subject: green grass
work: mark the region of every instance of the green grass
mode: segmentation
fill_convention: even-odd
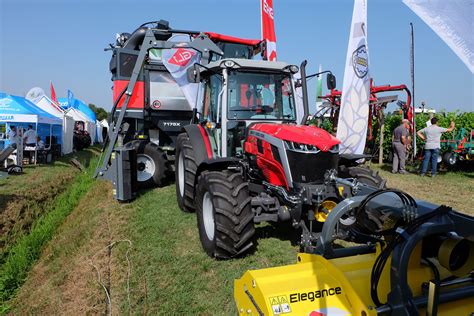
[[[380,166],[372,163],[371,168],[379,171],[382,177],[387,180],[387,186],[400,189],[410,194],[416,198],[436,204],[442,204],[450,206],[457,210],[474,216],[474,172],[470,171],[444,172],[439,172],[435,178],[419,176],[417,170],[409,168],[410,173],[405,175],[390,173],[391,166],[387,165]]]
[[[78,203],[81,198],[89,189],[94,181],[90,176],[94,165],[88,168],[88,173],[78,173],[73,182],[66,190],[54,198],[50,209],[46,210],[33,225],[29,233],[19,237],[15,245],[11,247],[7,258],[0,268],[0,296],[2,307],[0,310],[7,310],[8,306],[4,304],[15,292],[18,287],[23,283],[31,267],[40,256],[42,248],[52,237],[57,228],[61,225],[67,216],[74,208]],[[95,158],[89,161],[94,162]]]
[[[133,243],[133,250],[131,257],[133,268],[131,284],[132,290],[132,308],[134,313],[144,313],[168,315],[189,314],[230,315],[236,313],[233,300],[233,280],[240,277],[246,270],[295,263],[296,259],[297,247],[291,245],[290,240],[285,238],[285,232],[275,232],[274,226],[268,225],[257,228],[258,240],[258,247],[256,252],[244,258],[225,261],[214,260],[207,256],[200,246],[195,214],[183,213],[177,208],[174,185],[145,193],[135,203],[135,212],[129,220],[129,235]],[[127,307],[124,301],[121,311],[125,312]]]

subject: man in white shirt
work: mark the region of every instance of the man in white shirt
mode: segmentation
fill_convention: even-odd
[[[45,144],[38,135],[37,140],[37,147],[36,145],[37,150],[45,150]]]
[[[421,176],[425,176],[427,171],[429,162],[431,157],[431,176],[435,177],[437,169],[437,162],[439,154],[440,146],[440,140],[442,133],[446,132],[450,132],[455,129],[455,124],[452,120],[449,128],[444,128],[437,125],[438,119],[434,117],[431,120],[431,125],[418,131],[417,134],[425,143],[424,154],[424,159],[422,165]]]
[[[18,143],[17,136],[18,136],[17,131],[15,126],[10,126],[10,130],[7,135],[9,141],[11,146],[14,148],[17,148],[17,141]]]
[[[24,137],[24,141],[27,147],[34,147],[36,146],[37,134],[32,125],[28,125],[28,130],[25,132]]]

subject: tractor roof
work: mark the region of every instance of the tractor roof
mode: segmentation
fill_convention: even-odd
[[[222,68],[258,70],[281,71],[286,71],[290,72],[289,67],[291,66],[284,62],[273,61],[259,60],[239,59],[233,58],[226,58],[220,60],[209,63],[206,67],[214,71],[218,71]],[[203,69],[201,70],[204,72],[207,70]]]
[[[216,42],[225,42],[230,43],[241,44],[251,46],[256,46],[261,44],[263,40],[251,39],[247,39],[239,38],[222,34],[215,33],[211,32],[204,32],[210,39]]]

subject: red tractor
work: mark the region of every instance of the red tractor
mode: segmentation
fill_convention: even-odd
[[[255,224],[261,222],[277,222],[290,221],[294,227],[302,230],[301,247],[308,252],[314,246],[321,224],[334,206],[347,197],[370,192],[383,187],[386,183],[374,172],[356,164],[365,155],[339,155],[338,149],[340,141],[322,129],[312,126],[305,126],[308,114],[305,62],[301,65],[301,80],[295,81],[292,76],[299,71],[297,66],[279,62],[238,59],[222,59],[203,66],[195,64],[188,72],[188,79],[202,83],[201,101],[197,108],[196,124],[186,125],[177,140],[175,165],[176,175],[176,191],[178,203],[182,210],[188,212],[196,210],[200,237],[203,247],[210,256],[225,259],[245,254],[254,246]],[[295,91],[298,86],[302,88],[304,113],[303,117],[297,117]],[[335,77],[328,73],[328,89],[334,89]]]

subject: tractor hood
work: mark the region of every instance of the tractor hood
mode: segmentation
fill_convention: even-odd
[[[340,141],[326,131],[320,128],[312,126],[296,125],[269,123],[258,123],[250,126],[250,130],[258,131],[275,137],[282,140],[314,146],[323,151],[328,151],[334,146],[340,144]]]

